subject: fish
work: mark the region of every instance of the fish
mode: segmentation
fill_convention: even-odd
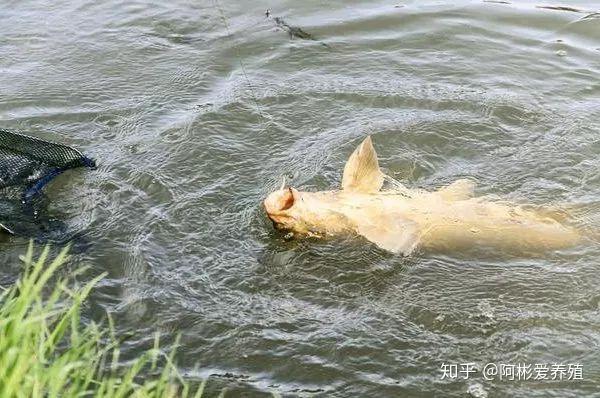
[[[308,237],[325,238],[344,236],[362,237],[382,249],[407,256],[418,250],[424,252],[448,253],[480,251],[504,252],[521,256],[534,256],[552,251],[575,247],[582,242],[582,233],[569,222],[569,216],[557,209],[516,203],[487,196],[475,196],[475,183],[472,179],[462,178],[435,191],[408,187],[382,173],[371,136],[367,136],[348,158],[342,174],[341,189],[315,192],[300,191],[284,183],[281,188],[269,194],[263,201],[264,210],[276,229],[296,239]],[[386,180],[391,187],[383,189]]]

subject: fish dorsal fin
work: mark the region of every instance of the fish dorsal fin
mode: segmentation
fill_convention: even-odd
[[[468,179],[460,179],[442,188],[436,192],[445,200],[450,201],[466,200],[472,198],[474,194],[475,183]]]
[[[380,190],[383,184],[383,174],[380,170],[376,153],[373,147],[370,136],[367,137],[355,150],[351,155],[346,164],[343,172],[342,189],[351,192],[376,192]]]
[[[386,215],[370,219],[358,225],[358,233],[381,248],[396,253],[400,253],[404,255],[408,255],[412,253],[418,245],[421,236],[417,224],[401,216],[394,214],[386,214]]]

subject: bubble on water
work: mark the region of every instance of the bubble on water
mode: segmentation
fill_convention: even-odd
[[[556,50],[556,55],[560,56],[563,57],[561,56],[566,56],[567,54],[568,53],[564,50],[558,50],[557,52]]]
[[[483,328],[482,330],[487,333],[488,329],[487,328],[492,326],[496,323],[494,311],[492,306],[488,300],[480,300],[477,305],[477,309],[474,313],[469,315],[469,318],[475,321],[479,326]]]
[[[471,396],[475,398],[486,398],[488,397],[488,393],[484,388],[482,384],[478,383],[473,383],[468,386],[467,393]]]
[[[478,308],[482,315],[490,319],[494,319],[494,314],[493,309],[489,301],[485,300],[482,300],[478,302]]]

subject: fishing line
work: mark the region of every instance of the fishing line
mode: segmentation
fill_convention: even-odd
[[[394,194],[402,194],[400,195],[410,198],[414,197],[413,196],[413,192],[409,189],[404,186],[405,185],[401,183],[392,177],[387,175],[388,174],[383,174],[384,181],[387,181],[393,188],[393,190],[392,190]]]
[[[270,119],[265,117],[265,113],[262,111],[255,94],[254,88],[247,74],[246,69],[241,57],[238,48],[234,43],[234,49],[235,55],[241,68],[242,72],[250,91],[253,101],[255,104],[258,114],[264,119]],[[232,36],[227,17],[223,9],[220,4],[219,0],[214,0],[214,4],[218,10],[229,37],[233,37]]]

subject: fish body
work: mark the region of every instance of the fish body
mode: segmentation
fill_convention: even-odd
[[[301,192],[293,188],[282,189],[272,193],[263,201],[266,211],[276,228],[293,232],[295,236],[310,236],[323,237],[345,235],[360,235],[384,249],[398,253],[409,254],[418,248],[431,251],[442,252],[486,248],[521,254],[535,253],[566,248],[577,245],[581,238],[578,230],[545,213],[513,203],[494,200],[483,197],[474,197],[474,184],[471,180],[461,179],[437,191],[429,191],[407,188],[398,183],[390,190],[381,190],[384,176],[379,167],[376,155],[369,136],[355,151],[345,166],[341,191]]]

